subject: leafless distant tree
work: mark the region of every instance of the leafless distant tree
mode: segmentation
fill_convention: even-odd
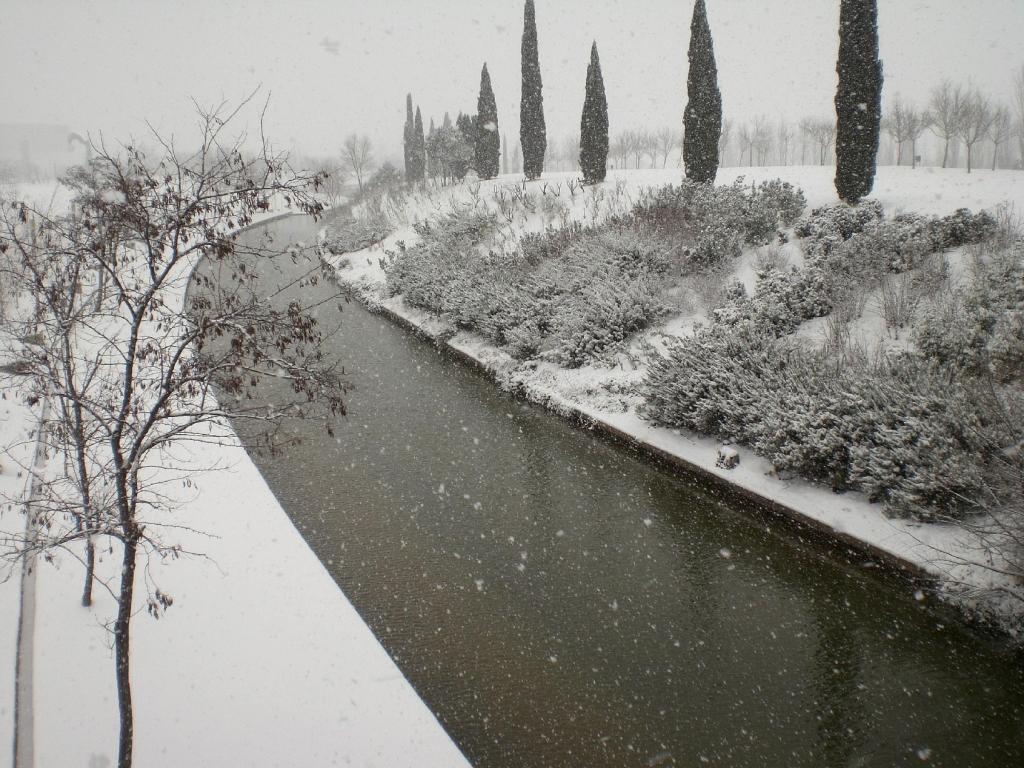
[[[1020,159],[1021,163],[1024,164],[1024,63],[1020,67],[1014,74],[1013,93],[1013,101],[1015,117],[1015,132],[1018,138]]]
[[[636,131],[632,130],[627,130],[619,133],[614,142],[614,148],[613,152],[619,160],[619,167],[623,169],[628,167],[630,159],[638,150],[638,136]]]
[[[726,158],[731,140],[734,124],[732,118],[723,118],[720,138],[719,143],[719,159],[720,165],[725,165]]]
[[[961,104],[960,115],[956,133],[963,142],[967,150],[967,172],[972,173],[972,160],[974,147],[981,141],[988,136],[995,116],[995,111],[989,98],[976,88],[972,88],[964,96]]]
[[[1009,108],[1005,105],[1000,105],[995,108],[988,136],[993,144],[992,171],[996,171],[1000,147],[1009,141],[1013,134],[1013,118]]]
[[[753,154],[756,142],[756,135],[754,127],[749,123],[746,122],[740,125],[738,132],[738,137],[740,149],[740,163],[742,164],[744,154],[748,155],[748,166],[753,168]]]
[[[632,137],[632,150],[635,161],[635,168],[640,169],[642,157],[648,154],[648,149],[650,145],[649,132],[645,129],[631,131]]]
[[[912,150],[914,157],[913,165],[916,165],[916,142],[926,125],[922,115],[913,105],[904,101],[898,93],[893,99],[882,123],[883,127],[895,143],[897,148],[896,166],[902,165],[902,152],[904,144],[909,141],[914,143]]]
[[[373,160],[371,140],[365,135],[351,134],[345,139],[342,150],[342,159],[345,166],[356,178],[360,194],[362,195],[364,187],[364,180],[372,169]]]
[[[667,167],[667,161],[672,152],[679,146],[680,140],[680,132],[670,127],[666,126],[653,132],[652,137],[655,152],[661,159],[661,168]]]
[[[801,148],[801,165],[806,165],[806,156],[809,145],[813,142],[814,126],[814,120],[811,118],[802,118],[798,126]]]
[[[825,165],[829,160],[831,151],[836,139],[836,125],[834,120],[826,118],[812,121],[807,125],[811,136],[818,149],[819,157],[819,165]]]
[[[758,116],[754,121],[754,141],[758,159],[758,165],[764,166],[771,152],[773,141],[772,132],[767,119],[763,116]]]
[[[929,128],[931,119],[929,113],[919,111],[916,107],[907,106],[907,126],[906,130],[907,138],[911,144],[912,168],[916,168],[918,160],[917,147],[918,141],[925,130]]]
[[[303,164],[311,171],[323,178],[320,189],[332,207],[339,204],[344,194],[348,173],[340,159],[322,158],[324,159],[313,159]]]
[[[784,118],[779,121],[776,132],[776,141],[779,160],[779,164],[783,166],[789,165],[790,161],[790,151],[792,147],[795,136],[792,126]]]
[[[948,80],[944,80],[933,89],[930,96],[928,111],[929,117],[929,127],[934,134],[944,141],[943,150],[942,168],[946,168],[948,164],[950,144],[960,133],[960,125],[964,116],[965,92],[961,85],[952,83]]]
[[[650,166],[652,169],[657,167],[657,163],[660,152],[660,143],[657,135],[657,131],[649,130],[645,130],[641,132],[641,142],[644,155],[650,159]]]
[[[580,149],[580,135],[575,133],[565,139],[563,143],[562,153],[569,171],[579,171]]]

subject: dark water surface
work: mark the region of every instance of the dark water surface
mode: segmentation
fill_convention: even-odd
[[[332,346],[356,387],[335,439],[300,422],[290,425],[305,441],[282,457],[253,458],[307,541],[474,766],[1017,766],[1024,765],[1024,677],[1019,658],[968,629],[898,579],[831,558],[822,546],[802,542],[713,492],[500,392],[482,375],[446,357],[430,345],[352,303],[345,306]],[[297,217],[271,224],[280,244],[313,237],[315,224]],[[281,274],[266,274],[269,282],[286,280],[291,261],[281,259]],[[324,325],[340,321],[324,309]]]

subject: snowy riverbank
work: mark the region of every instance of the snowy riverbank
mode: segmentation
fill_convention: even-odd
[[[164,526],[166,539],[192,554],[164,561],[154,557],[141,563],[132,641],[136,720],[135,759],[140,766],[247,766],[340,765],[373,766],[463,766],[465,759],[298,533],[230,429],[223,427],[214,442],[193,442],[178,449],[160,470],[181,502],[172,518],[149,521]],[[110,626],[116,606],[106,585],[113,585],[120,559],[117,544],[101,546],[93,608],[79,606],[82,572],[77,551],[61,552],[38,568],[34,657],[34,742],[36,766],[107,766],[116,763],[117,714]],[[16,446],[0,457],[0,490],[13,499],[23,498],[34,427],[33,415],[13,386],[5,389],[0,412],[0,444]],[[17,568],[4,572],[0,598],[0,742],[11,743],[13,694],[19,577]],[[144,614],[148,588],[156,585],[175,602],[158,622]],[[4,505],[0,533],[15,532],[25,524],[19,504]],[[182,487],[180,469],[189,466],[216,468],[190,477],[190,486]],[[178,301],[183,301],[185,281],[179,281]]]
[[[500,385],[567,416],[577,418],[633,443],[653,454],[718,479],[866,554],[936,579],[941,590],[953,592],[970,608],[977,606],[1001,615],[1012,626],[1020,602],[1000,596],[1002,591],[1019,587],[990,567],[993,562],[984,543],[960,526],[922,523],[887,517],[879,506],[855,491],[837,495],[828,488],[797,479],[780,479],[766,460],[740,448],[740,465],[730,470],[716,466],[719,441],[685,431],[654,427],[637,415],[635,397],[627,395],[644,376],[644,366],[631,355],[620,355],[617,367],[590,365],[570,370],[546,361],[516,359],[477,334],[458,329],[438,316],[407,305],[401,296],[387,296],[382,258],[387,250],[417,242],[411,224],[444,208],[440,203],[414,200],[405,209],[406,223],[378,246],[332,258],[339,280],[355,288],[366,304],[423,332],[488,371]],[[875,197],[890,211],[912,211],[925,214],[948,214],[957,207],[990,208],[1006,201],[1020,209],[1024,203],[1024,175],[1007,172],[966,174],[957,170],[880,168]],[[831,169],[821,168],[723,169],[720,184],[742,175],[750,181],[780,177],[804,189],[810,207],[835,203]],[[593,198],[618,196],[629,200],[643,187],[678,181],[678,171],[642,171],[615,174]],[[499,195],[488,186],[510,185],[512,180],[500,179],[475,189],[470,186],[446,190],[442,197],[477,205]],[[701,317],[676,316],[657,329],[659,333],[686,334]],[[590,203],[579,193],[569,205],[569,217],[590,216]],[[541,230],[545,223],[529,218],[521,224],[529,230]],[[747,259],[741,259],[736,278],[753,278],[743,272]],[[566,177],[554,176],[548,184],[566,184]]]

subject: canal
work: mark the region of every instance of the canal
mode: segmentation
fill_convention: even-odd
[[[992,766],[1024,765],[1024,673],[1017,655],[975,631],[902,580],[808,543],[697,480],[662,467],[498,390],[486,377],[353,302],[320,310],[324,327],[338,327],[329,345],[355,387],[334,437],[299,420],[285,427],[303,441],[279,456],[253,456],[265,478],[307,542],[472,763],[480,768],[522,766]],[[318,224],[297,216],[269,224],[279,246],[313,239]],[[260,277],[270,284],[291,282],[292,261],[284,258]],[[333,287],[304,288],[306,299]],[[274,384],[268,383],[261,396],[274,400]]]

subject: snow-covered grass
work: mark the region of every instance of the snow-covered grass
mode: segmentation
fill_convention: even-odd
[[[724,263],[711,280],[708,275],[689,276],[667,293],[678,311],[613,354],[574,369],[562,367],[543,355],[523,360],[513,347],[500,347],[473,328],[461,329],[447,310],[435,315],[413,306],[388,283],[387,269],[396,259],[387,252],[414,246],[421,239],[415,224],[456,211],[488,211],[498,218],[499,233],[488,241],[488,248],[512,254],[525,233],[561,227],[572,221],[591,224],[628,213],[645,189],[681,181],[678,171],[629,171],[615,173],[600,187],[577,190],[571,184],[572,174],[558,174],[524,185],[519,179],[505,178],[410,195],[390,207],[391,234],[378,245],[332,258],[340,280],[356,287],[367,304],[389,311],[484,365],[501,384],[561,412],[584,417],[765,498],[783,504],[798,515],[939,578],[942,584],[970,602],[983,593],[987,608],[1001,611],[1012,626],[1024,603],[1016,578],[998,572],[1001,554],[991,550],[991,541],[959,526],[895,519],[855,490],[836,496],[830,489],[795,478],[781,479],[769,462],[743,449],[740,468],[728,471],[714,466],[720,441],[678,429],[658,428],[641,418],[639,389],[647,374],[645,356],[651,348],[664,351],[666,340],[691,337],[697,328],[715,322],[710,311],[722,303],[725,285],[740,281],[751,295],[758,287],[758,268],[774,259],[783,274],[791,267],[804,268],[805,254],[796,241],[751,249]],[[792,337],[814,348],[833,346],[832,355],[893,353],[913,349],[910,307],[900,306],[902,288],[930,269],[955,286],[972,258],[963,247],[923,257],[904,274],[880,280],[857,278],[856,309],[845,319],[835,310],[795,318]],[[956,170],[880,168],[873,197],[889,216],[899,213],[946,217],[958,208],[1024,210],[1024,174],[1009,171],[966,173]],[[743,177],[747,185],[779,178],[803,189],[809,208],[837,204],[833,184],[834,169],[829,167],[724,169],[717,180],[721,184]],[[329,227],[325,235],[329,248],[333,237]]]
[[[132,643],[136,764],[149,766],[300,765],[409,766],[463,766],[464,758],[296,530],[231,430],[220,424],[215,440],[184,443],[168,454],[153,478],[181,502],[170,512],[156,513],[146,524],[164,529],[166,542],[180,545],[183,557],[164,560],[154,556],[140,563]],[[76,765],[107,766],[115,764],[118,729],[111,628],[116,609],[114,597],[120,566],[119,544],[99,541],[98,578],[91,609],[79,605],[83,573],[79,550],[63,549],[38,567],[34,668],[35,764],[42,767]],[[34,419],[14,380],[5,379],[0,394],[0,494],[5,500],[0,517],[0,535],[20,533]],[[7,569],[15,576],[0,583],[0,742],[11,744],[19,581],[17,568]],[[158,622],[146,615],[145,600],[154,584],[175,600]],[[169,297],[171,312],[184,308],[184,278]],[[18,342],[6,335],[0,364],[18,356]],[[62,472],[62,458],[51,455],[48,473]],[[281,213],[272,211],[258,217],[263,221]],[[197,475],[192,467],[211,468]]]

